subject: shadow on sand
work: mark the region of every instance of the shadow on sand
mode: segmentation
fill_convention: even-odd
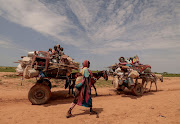
[[[126,89],[123,91],[119,91],[115,89],[111,90],[114,91],[117,95],[121,95],[123,97],[128,97],[132,99],[137,99],[143,97],[143,96],[154,95],[155,92],[159,92],[164,90],[157,90],[159,91],[153,90],[152,89],[149,93],[149,90],[144,92],[142,96],[137,96],[133,95],[131,91],[127,89]]]
[[[58,91],[52,91],[50,100],[49,100],[47,104],[44,104],[45,107],[52,106],[52,105],[65,104],[71,104],[69,103],[73,102],[74,97],[72,96],[67,96],[68,94],[68,90],[62,90]]]
[[[68,90],[61,90],[59,91],[53,91],[51,95],[51,99],[47,102],[49,103],[42,105],[45,107],[56,105],[61,104],[68,104],[72,103],[74,99],[73,94],[72,96],[68,96],[67,98],[68,92]],[[143,97],[141,96],[134,96],[130,90],[126,89],[123,91],[119,91],[115,89],[113,89],[109,90],[115,92],[115,94],[112,94],[109,93],[101,95],[102,94],[98,94],[98,96],[97,96],[94,94],[92,94],[92,97],[95,98],[95,97],[114,96],[116,94],[117,95],[121,95],[123,97],[128,97],[132,99],[137,99]],[[143,96],[154,95],[154,94],[156,91],[155,90],[151,90],[151,92],[148,91],[144,92]],[[157,92],[160,92],[164,90],[158,90]]]
[[[72,103],[74,99],[73,95],[68,96],[68,90],[62,90],[58,91],[54,91],[51,93],[51,97],[47,104],[42,105],[46,107],[60,104],[68,104]],[[110,94],[105,94],[96,96],[95,94],[92,94],[92,98],[106,96],[113,96]]]
[[[73,114],[72,118],[73,117],[83,115],[90,114],[91,116],[90,111],[91,110],[87,109],[85,110],[81,110],[84,112],[77,114]],[[103,108],[93,108],[94,111],[98,113],[96,114],[92,114],[97,116],[95,117],[98,118],[99,118],[99,114],[103,111]]]

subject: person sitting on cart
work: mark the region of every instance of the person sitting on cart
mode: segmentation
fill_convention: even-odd
[[[51,57],[52,54],[52,50],[53,49],[49,48],[48,52]]]
[[[60,53],[61,49],[60,44],[55,45],[57,46],[58,55]]]
[[[59,57],[57,49],[57,46],[54,46],[54,49],[52,51],[52,57],[56,59],[57,63],[59,62]]]
[[[63,48],[62,46],[60,49],[60,53],[59,54],[60,56],[64,55]]]
[[[119,64],[117,65],[124,66],[128,63],[126,62],[124,57],[120,57],[119,60]]]
[[[57,46],[54,46],[54,50],[53,48],[52,53],[53,55],[58,54]]]
[[[62,56],[66,54],[63,53],[63,48],[61,46],[60,48],[58,56],[59,54],[59,60],[62,61]]]
[[[72,102],[71,106],[68,111],[66,117],[68,118],[72,116],[71,112],[73,108],[74,108],[76,104],[82,106],[91,108],[90,109],[90,114],[97,114],[96,112],[92,110],[92,105],[91,90],[91,78],[93,77],[92,72],[88,69],[90,66],[90,62],[87,60],[86,59],[83,63],[83,68],[81,73],[83,76],[82,82],[77,84],[75,87],[75,97],[73,102]]]
[[[124,57],[120,57],[119,60],[119,64],[117,65],[121,66],[125,66],[132,67],[132,65],[131,64],[127,62],[127,59],[126,61]]]

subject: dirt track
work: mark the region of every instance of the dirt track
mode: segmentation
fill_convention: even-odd
[[[81,123],[102,124],[111,124],[115,123],[128,124],[134,123],[133,124],[139,123],[137,124],[155,124],[153,123],[164,124],[168,123],[173,124],[180,124],[180,78],[164,78],[164,83],[158,82],[158,92],[151,92],[145,93],[142,97],[138,97],[134,96],[127,90],[124,92],[118,92],[112,87],[100,88],[96,88],[99,95],[98,97],[93,96],[93,106],[95,110],[99,113],[99,118],[96,118],[96,115],[89,115],[89,109],[83,107],[77,106],[75,108],[72,112],[73,112],[74,117],[66,119],[66,113],[73,99],[72,97],[66,97],[68,91],[58,87],[52,89],[52,98],[47,104],[38,106],[39,105],[33,105],[29,102],[27,97],[28,91],[33,84],[32,82],[24,81],[23,86],[20,86],[20,78],[7,78],[2,76],[9,73],[0,73],[0,124],[48,124],[54,124],[58,123],[65,124]],[[155,89],[154,84],[151,90]],[[92,90],[92,94],[94,94],[94,90]]]

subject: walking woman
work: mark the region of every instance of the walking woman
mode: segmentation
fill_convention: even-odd
[[[73,108],[74,108],[76,104],[82,106],[91,108],[90,109],[90,114],[97,114],[96,112],[92,110],[92,105],[91,90],[91,84],[92,72],[88,69],[90,66],[90,62],[87,60],[86,59],[83,63],[83,68],[81,73],[83,77],[82,82],[76,85],[75,88],[75,96],[74,100],[71,105],[71,106],[68,111],[67,114],[66,118],[67,117],[68,118],[72,116],[71,112]]]

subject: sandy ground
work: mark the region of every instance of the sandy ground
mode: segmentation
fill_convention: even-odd
[[[2,75],[12,74],[10,73],[0,73],[0,124],[54,124],[58,123],[65,124],[81,123],[102,124],[137,124],[156,124],[154,123],[163,124],[180,124],[180,78],[164,78],[164,82],[162,83],[158,80],[158,92],[151,92],[145,93],[142,97],[138,97],[134,96],[127,90],[124,92],[118,92],[112,87],[101,88],[97,88],[99,96],[97,97],[93,95],[93,104],[94,110],[99,113],[99,118],[95,115],[89,115],[89,109],[80,106],[76,106],[72,112],[74,117],[68,119],[65,117],[70,105],[73,100],[73,97],[66,97],[68,91],[63,88],[57,87],[52,89],[52,98],[47,104],[43,105],[32,105],[28,100],[27,95],[30,87],[34,85],[33,81],[24,80],[22,87],[20,84],[20,78],[9,78]],[[155,87],[153,84],[152,91]],[[94,90],[92,90],[92,94],[94,94]]]

